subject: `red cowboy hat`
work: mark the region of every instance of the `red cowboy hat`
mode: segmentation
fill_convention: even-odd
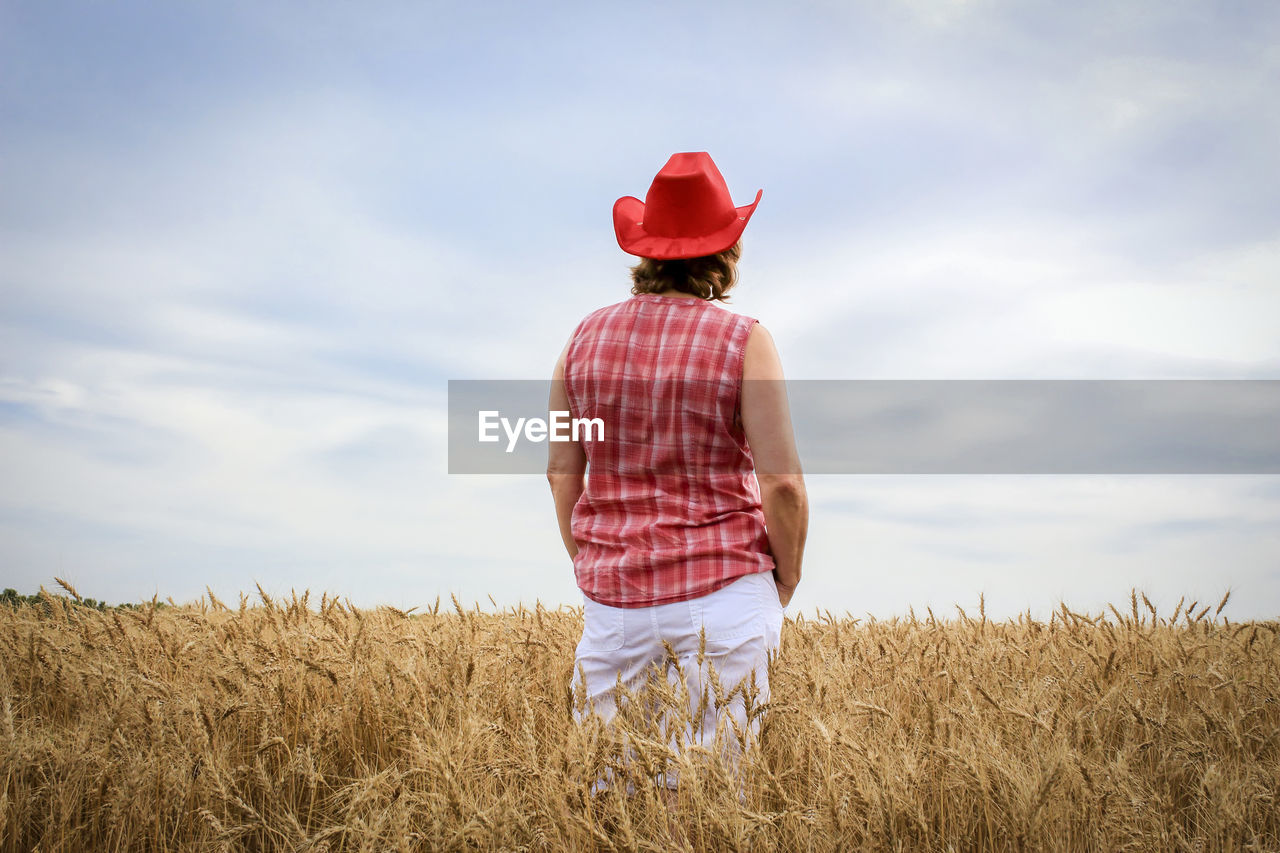
[[[753,202],[740,208],[734,206],[724,179],[707,152],[674,153],[654,179],[644,201],[629,196],[618,199],[613,206],[613,218],[618,244],[626,253],[653,259],[691,258],[714,254],[731,247],[739,238],[760,200],[763,191],[758,191]]]

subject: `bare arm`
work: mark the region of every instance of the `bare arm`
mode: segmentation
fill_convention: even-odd
[[[570,557],[576,557],[578,547],[572,535],[571,521],[573,508],[584,491],[585,483],[586,457],[581,445],[575,441],[549,441],[547,476],[550,484],[562,540]],[[564,363],[568,344],[554,367],[549,400],[549,411],[568,411],[570,407],[564,385]]]
[[[742,422],[755,463],[770,547],[776,566],[774,574],[780,601],[786,606],[801,578],[801,566],[808,525],[808,498],[794,437],[780,359],[771,335],[757,323],[751,331],[745,350],[741,403]]]

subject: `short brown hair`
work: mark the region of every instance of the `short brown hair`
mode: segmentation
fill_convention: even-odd
[[[709,301],[727,301],[727,294],[737,281],[737,262],[741,254],[741,241],[737,241],[733,246],[716,254],[684,259],[665,260],[642,258],[631,270],[633,285],[631,291],[634,295],[662,292],[671,289],[696,296]]]

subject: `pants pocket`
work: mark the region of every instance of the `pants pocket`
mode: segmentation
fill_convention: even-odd
[[[607,652],[620,650],[625,643],[623,613],[621,609],[607,606],[584,597],[584,623],[583,634],[578,648],[583,651]]]
[[[771,650],[776,651],[780,648],[781,633],[785,615],[785,610],[777,599],[776,587],[768,592],[773,598],[767,621],[766,646]]]
[[[695,633],[704,631],[708,646],[740,645],[741,641],[765,635],[766,615],[757,580],[748,576],[706,596],[690,600],[690,613]]]

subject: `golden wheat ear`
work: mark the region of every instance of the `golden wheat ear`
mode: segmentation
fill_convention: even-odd
[[[1045,619],[995,620],[980,598],[974,617],[912,619],[793,618],[770,674],[768,705],[748,710],[761,729],[751,744],[727,723],[711,748],[674,749],[652,712],[682,727],[690,708],[679,682],[656,681],[645,703],[636,691],[615,724],[569,712],[581,610],[534,607],[495,613],[439,605],[417,615],[389,608],[362,611],[325,595],[316,614],[297,598],[240,598],[240,607],[166,606],[159,599],[101,611],[72,604],[75,591],[59,580],[67,595],[7,596],[0,608],[0,750],[8,776],[0,850],[194,849],[521,849],[866,850],[1111,849],[1117,839],[1174,839],[1174,848],[1249,849],[1251,840],[1280,837],[1272,793],[1279,788],[1280,622],[1219,620],[1229,599],[1159,612],[1145,594],[1094,613],[1062,604]],[[742,749],[739,761],[722,762],[717,747],[734,741]],[[721,685],[721,699],[748,699],[742,686]],[[590,787],[603,777],[617,783],[605,796]],[[671,772],[680,779],[677,796],[661,788]]]

